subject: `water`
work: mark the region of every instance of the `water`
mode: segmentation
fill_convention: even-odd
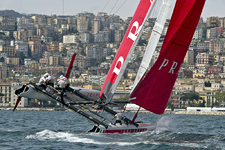
[[[225,125],[224,116],[194,115],[178,115],[170,114],[166,115],[144,114],[139,114],[138,119],[146,122],[157,123],[157,127],[154,131],[150,131],[141,133],[111,134],[85,133],[87,130],[92,128],[94,124],[73,112],[55,112],[21,111],[11,112],[13,111],[0,111],[0,150],[13,150],[17,149],[26,150],[38,150],[42,149],[47,150],[83,150],[93,149],[104,150],[122,150],[120,149],[129,150],[147,150],[151,149],[164,150],[187,150],[194,149],[225,149]],[[130,113],[126,113],[126,117],[131,117],[135,114]]]

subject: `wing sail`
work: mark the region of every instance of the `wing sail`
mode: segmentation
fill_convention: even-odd
[[[104,98],[102,97],[106,98],[106,103],[110,102],[116,89],[121,78],[130,58],[133,51],[141,34],[143,27],[143,26],[151,11],[154,4],[155,4],[155,0],[141,0],[133,17],[128,28],[124,37],[117,53],[109,71],[105,80],[100,94],[99,97]]]
[[[177,77],[178,71],[182,63],[187,51],[191,41],[197,25],[205,2],[205,0],[177,0],[174,10],[166,37],[166,42],[162,48],[158,59],[146,76],[144,76],[133,93],[132,93],[130,97],[130,101],[154,113],[159,114],[163,114],[167,104],[170,95],[174,84]]]

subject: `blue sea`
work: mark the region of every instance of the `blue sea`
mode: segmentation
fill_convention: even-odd
[[[91,149],[104,150],[149,150],[153,149],[160,150],[191,150],[206,149],[210,150],[219,149],[225,149],[225,116],[197,115],[181,115],[169,114],[159,115],[147,113],[139,113],[137,121],[142,121],[150,123],[156,123],[157,127],[154,131],[150,131],[139,133],[115,134],[86,133],[87,131],[93,127],[93,123],[73,112],[53,111],[17,111],[13,112],[10,110],[2,110],[0,113],[0,150],[77,150],[87,150]],[[125,116],[132,118],[135,115],[132,113],[125,113]]]

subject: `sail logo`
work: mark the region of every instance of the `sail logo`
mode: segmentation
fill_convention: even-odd
[[[137,36],[140,31],[142,27],[142,25],[139,26],[139,25],[138,21],[135,21],[132,25],[132,26],[129,32],[128,37],[129,38],[134,41],[136,40]]]
[[[124,61],[124,58],[121,56],[120,56],[116,63],[114,68],[113,71],[114,75],[112,76],[111,83],[114,83],[116,78],[119,74],[123,65]]]
[[[178,65],[178,62],[173,61],[173,63],[168,73],[174,74],[174,71]],[[168,65],[169,61],[169,60],[164,58],[164,60],[158,70],[161,70],[163,68],[161,67],[166,67]]]

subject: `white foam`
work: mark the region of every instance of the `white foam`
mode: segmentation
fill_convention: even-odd
[[[133,145],[141,143],[144,143],[142,142],[115,142],[117,141],[112,142],[111,140],[107,141],[99,141],[89,138],[84,137],[80,137],[80,136],[84,136],[84,133],[83,135],[81,134],[78,135],[66,132],[56,132],[48,130],[44,130],[44,131],[39,132],[34,135],[29,135],[25,138],[28,139],[36,139],[44,141],[46,140],[57,141],[71,142],[78,143],[92,144],[103,145],[101,144],[107,145],[111,145],[113,144],[122,146],[129,145]]]

